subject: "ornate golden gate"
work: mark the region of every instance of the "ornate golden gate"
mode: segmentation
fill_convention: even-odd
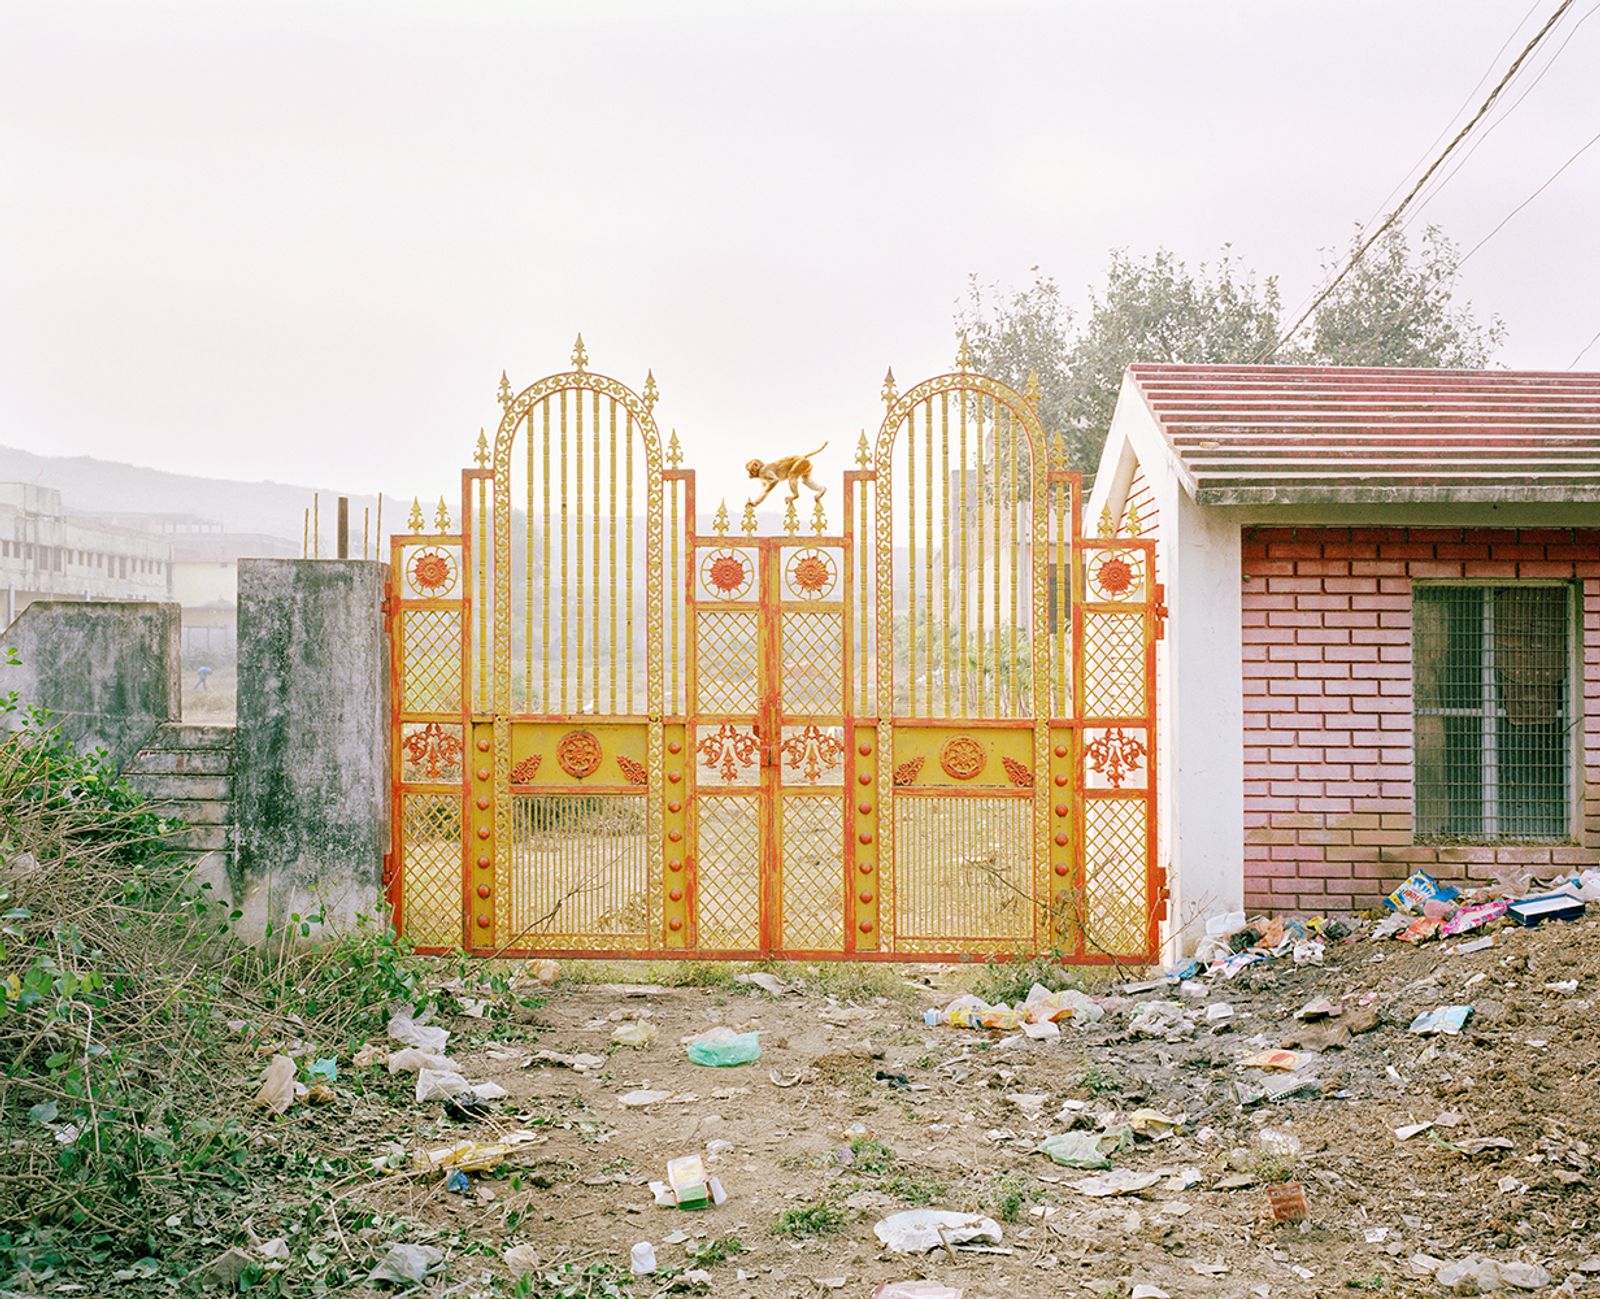
[[[457,528],[442,498],[429,529],[419,502],[392,548],[393,842],[385,879],[397,926],[423,950],[529,955],[947,959],[1053,950],[1074,961],[1154,958],[1165,893],[1155,842],[1155,646],[1162,614],[1151,540],[1127,536],[1109,519],[1092,538],[1080,527],[1081,481],[1046,444],[1033,397],[971,371],[964,342],[954,370],[899,393],[890,372],[875,450],[863,434],[831,527],[823,498],[787,502],[781,533],[766,536],[748,505],[736,526],[723,503],[702,533],[693,470],[683,469],[675,433],[663,456],[652,375],[639,392],[590,371],[580,336],[569,369],[516,393],[502,376],[500,427],[463,475]]]

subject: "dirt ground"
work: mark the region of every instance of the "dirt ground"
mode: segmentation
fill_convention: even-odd
[[[488,1117],[463,1123],[407,1095],[413,1079],[399,1076],[381,1110],[369,1096],[343,1129],[396,1140],[408,1151],[527,1127],[538,1134],[499,1175],[472,1173],[467,1191],[448,1191],[443,1173],[377,1176],[356,1192],[365,1205],[409,1224],[405,1240],[440,1243],[448,1257],[433,1293],[508,1293],[503,1249],[531,1245],[544,1268],[612,1263],[625,1274],[630,1245],[651,1240],[664,1269],[704,1268],[698,1292],[724,1296],[867,1296],[880,1281],[928,1277],[964,1289],[968,1299],[1042,1295],[1125,1296],[1145,1284],[1173,1296],[1322,1296],[1348,1291],[1438,1295],[1440,1284],[1411,1261],[1418,1254],[1449,1262],[1471,1251],[1544,1264],[1554,1293],[1600,1291],[1600,1201],[1596,1194],[1594,1092],[1600,1073],[1600,924],[1497,930],[1492,949],[1471,954],[1371,940],[1330,947],[1324,967],[1268,961],[1183,1000],[1199,1027],[1188,1040],[1129,1037],[1130,1016],[1168,989],[1108,1000],[1105,1019],[1047,1042],[922,1023],[922,1012],[975,984],[993,989],[999,972],[943,967],[781,967],[775,973],[804,987],[781,997],[731,981],[742,967],[696,966],[667,973],[701,986],[616,982],[655,967],[572,968],[536,1010],[450,1020],[450,1051],[470,1081],[495,1080],[511,1093]],[[1182,1119],[1175,1135],[1114,1154],[1115,1168],[1165,1175],[1139,1194],[1093,1199],[1070,1185],[1088,1174],[1055,1165],[1033,1149],[1048,1134],[1105,1124],[1143,1106]],[[1307,1031],[1293,1013],[1318,994],[1338,999],[1355,1027],[1375,1009],[1378,1024],[1300,1065],[1322,1082],[1321,1097],[1243,1104],[1233,1084],[1257,1086],[1268,1076],[1238,1061]],[[897,1210],[923,1206],[983,1212],[999,1220],[1005,1240],[990,1251],[891,1255],[875,1241],[873,1223]],[[703,1213],[656,1207],[647,1186],[674,1156],[709,1152],[728,1201]],[[681,1039],[718,1025],[761,1031],[761,1060],[722,1070],[691,1065]],[[1460,1036],[1423,1038],[1406,1031],[1420,1009],[1470,1003],[1475,1013]],[[1305,1186],[1309,1220],[1272,1225],[1264,1186],[1291,1178]],[[634,1021],[657,1032],[645,1047],[613,1045],[613,1030]],[[539,1050],[603,1058],[586,1072],[538,1060]],[[645,1088],[673,1093],[668,1102],[624,1109],[618,1097]],[[622,1293],[655,1294],[675,1281],[640,1278]],[[1394,1129],[1443,1116],[1443,1124],[1401,1140]],[[1479,1137],[1506,1138],[1512,1145],[1464,1154]],[[875,1144],[850,1146],[851,1124],[865,1124]],[[1228,1002],[1232,1018],[1208,1022],[1206,1006]],[[525,1294],[566,1293],[535,1276]]]

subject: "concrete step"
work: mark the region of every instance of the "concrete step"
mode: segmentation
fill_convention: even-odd
[[[176,749],[152,748],[147,744],[128,767],[126,775],[157,774],[227,775],[232,771],[233,755],[231,749],[216,748]]]
[[[234,728],[228,725],[168,723],[159,727],[144,747],[181,750],[226,748],[231,750],[234,744]]]
[[[189,825],[232,825],[232,806],[227,802],[208,800],[174,799],[151,805],[148,810],[167,818],[181,821]]]
[[[128,774],[128,784],[148,801],[162,803],[173,801],[231,801],[232,792],[231,778],[226,775],[163,773],[135,773]]]

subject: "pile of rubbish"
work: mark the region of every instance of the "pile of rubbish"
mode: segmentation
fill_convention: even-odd
[[[1394,938],[1413,943],[1454,938],[1509,923],[1531,928],[1551,920],[1575,920],[1585,916],[1588,902],[1600,900],[1600,870],[1589,869],[1573,876],[1539,885],[1525,875],[1504,877],[1497,883],[1464,891],[1418,870],[1383,901],[1389,914],[1373,928],[1372,938]],[[1491,945],[1485,934],[1460,950],[1481,950]]]
[[[1100,1003],[1079,990],[1069,989],[1052,992],[1035,983],[1020,1006],[1013,1008],[1004,1003],[991,1004],[972,994],[959,996],[942,1009],[929,1009],[923,1015],[928,1027],[943,1026],[1021,1032],[1030,1039],[1049,1039],[1060,1037],[1060,1024],[1069,1021],[1081,1026],[1099,1021],[1106,1012]]]

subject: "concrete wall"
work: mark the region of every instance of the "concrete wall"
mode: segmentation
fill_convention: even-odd
[[[0,648],[17,650],[19,665],[0,667],[0,691],[17,691],[20,705],[48,708],[67,737],[81,749],[104,748],[119,769],[132,759],[147,736],[158,726],[181,716],[180,613],[178,605],[139,602],[43,601],[31,605],[0,637]],[[0,725],[13,730],[21,721],[19,713],[0,718]]]
[[[383,855],[388,843],[388,649],[382,613],[387,567],[374,562],[244,559],[238,569],[238,684],[234,791],[237,828],[233,892],[245,935],[261,934],[269,920],[279,927],[290,913],[314,913],[325,906],[331,919],[348,923],[357,913],[380,914]]]

